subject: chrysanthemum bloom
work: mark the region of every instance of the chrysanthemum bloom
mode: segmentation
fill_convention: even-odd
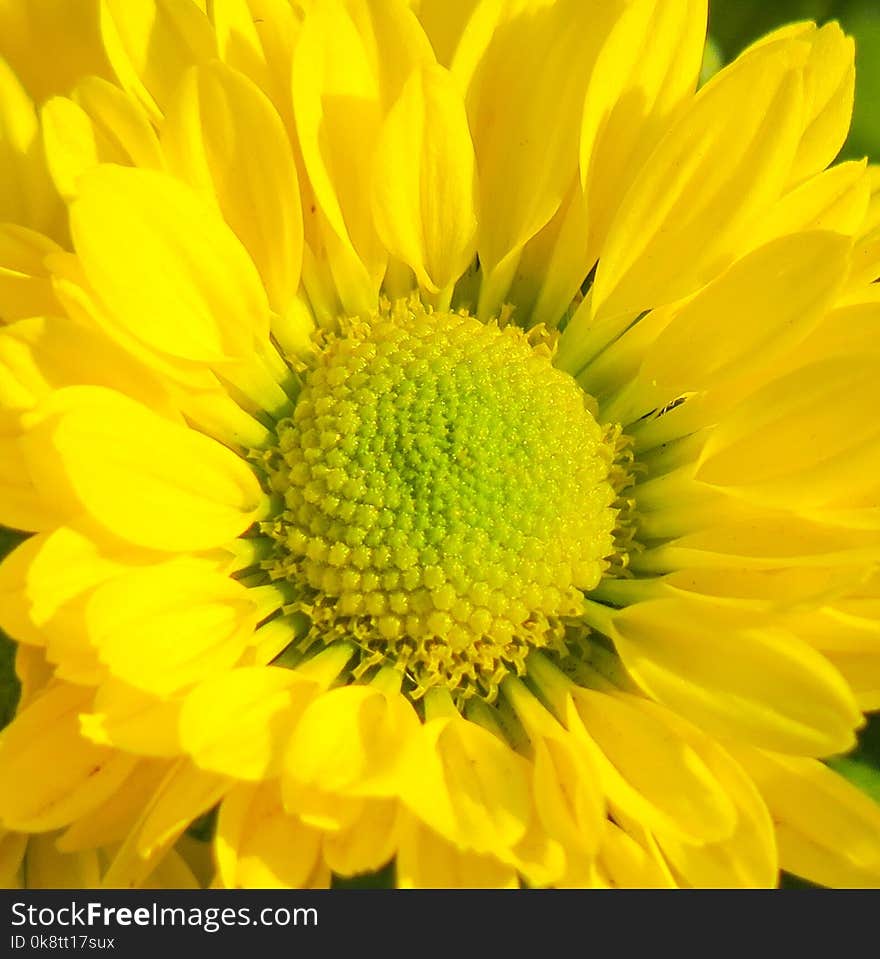
[[[213,0],[2,0],[0,13],[0,339],[0,520],[30,535],[0,567],[3,628],[17,640],[22,702],[0,742],[0,857],[8,881],[58,885],[316,886],[393,864],[399,886],[774,886],[782,868],[823,885],[880,884],[880,810],[820,761],[851,748],[865,711],[880,707],[880,286],[880,176],[863,162],[831,166],[849,127],[854,47],[836,25],[797,24],[762,40],[697,92],[707,13],[701,0]]]

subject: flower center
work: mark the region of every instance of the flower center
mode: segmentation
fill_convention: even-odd
[[[283,509],[266,527],[276,546],[266,565],[274,579],[288,579],[313,623],[312,638],[355,640],[361,652],[360,670],[392,662],[405,672],[413,698],[442,683],[460,700],[476,693],[491,700],[507,672],[521,672],[530,649],[551,646],[564,650],[565,620],[580,613],[583,592],[597,586],[613,550],[615,493],[608,479],[615,451],[588,408],[589,399],[571,378],[553,367],[551,349],[516,327],[485,324],[465,313],[429,312],[416,301],[401,301],[366,320],[346,321],[344,334],[330,336],[312,364],[291,418],[278,424],[277,446],[267,458],[270,487],[283,498]]]

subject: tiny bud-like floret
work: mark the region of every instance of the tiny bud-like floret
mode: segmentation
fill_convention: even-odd
[[[580,613],[583,592],[596,587],[614,550],[615,493],[609,480],[615,450],[587,408],[588,399],[569,376],[553,368],[549,348],[513,325],[485,324],[465,313],[429,312],[416,302],[401,302],[364,320],[347,321],[342,334],[329,336],[315,357],[292,417],[279,424],[277,445],[266,457],[269,487],[283,494],[284,509],[266,528],[277,544],[267,566],[275,579],[288,579],[313,623],[312,637],[356,639],[365,669],[386,661],[406,673],[409,693],[417,697],[433,685],[445,685],[458,698],[495,695],[499,675],[521,671],[531,648],[564,648],[565,620]]]

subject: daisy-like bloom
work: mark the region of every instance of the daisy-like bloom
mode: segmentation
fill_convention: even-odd
[[[398,886],[775,886],[783,869],[825,886],[880,884],[880,809],[820,760],[851,749],[865,711],[880,707],[880,175],[864,161],[831,166],[847,134],[853,95],[853,45],[836,25],[795,24],[762,40],[697,91],[708,11],[701,0],[1,0],[0,5],[0,521],[29,535],[0,566],[1,627],[18,642],[19,711],[0,739],[0,866],[6,881],[38,885],[316,886],[393,865]]]

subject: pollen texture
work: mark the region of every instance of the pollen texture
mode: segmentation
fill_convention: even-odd
[[[613,550],[615,493],[608,479],[615,452],[590,410],[590,400],[568,375],[555,369],[547,342],[512,325],[483,323],[466,313],[432,312],[411,301],[402,301],[365,319],[345,321],[341,333],[327,336],[307,372],[292,417],[278,424],[276,446],[264,456],[269,485],[283,505],[264,529],[273,539],[273,553],[264,564],[274,579],[288,580],[298,600],[292,606],[309,614],[313,628],[304,642],[352,639],[360,650],[359,672],[390,663],[401,670],[414,699],[436,684],[448,687],[458,701],[475,694],[491,700],[507,672],[521,673],[531,648],[564,647],[566,625],[581,609],[582,593],[597,586]]]

